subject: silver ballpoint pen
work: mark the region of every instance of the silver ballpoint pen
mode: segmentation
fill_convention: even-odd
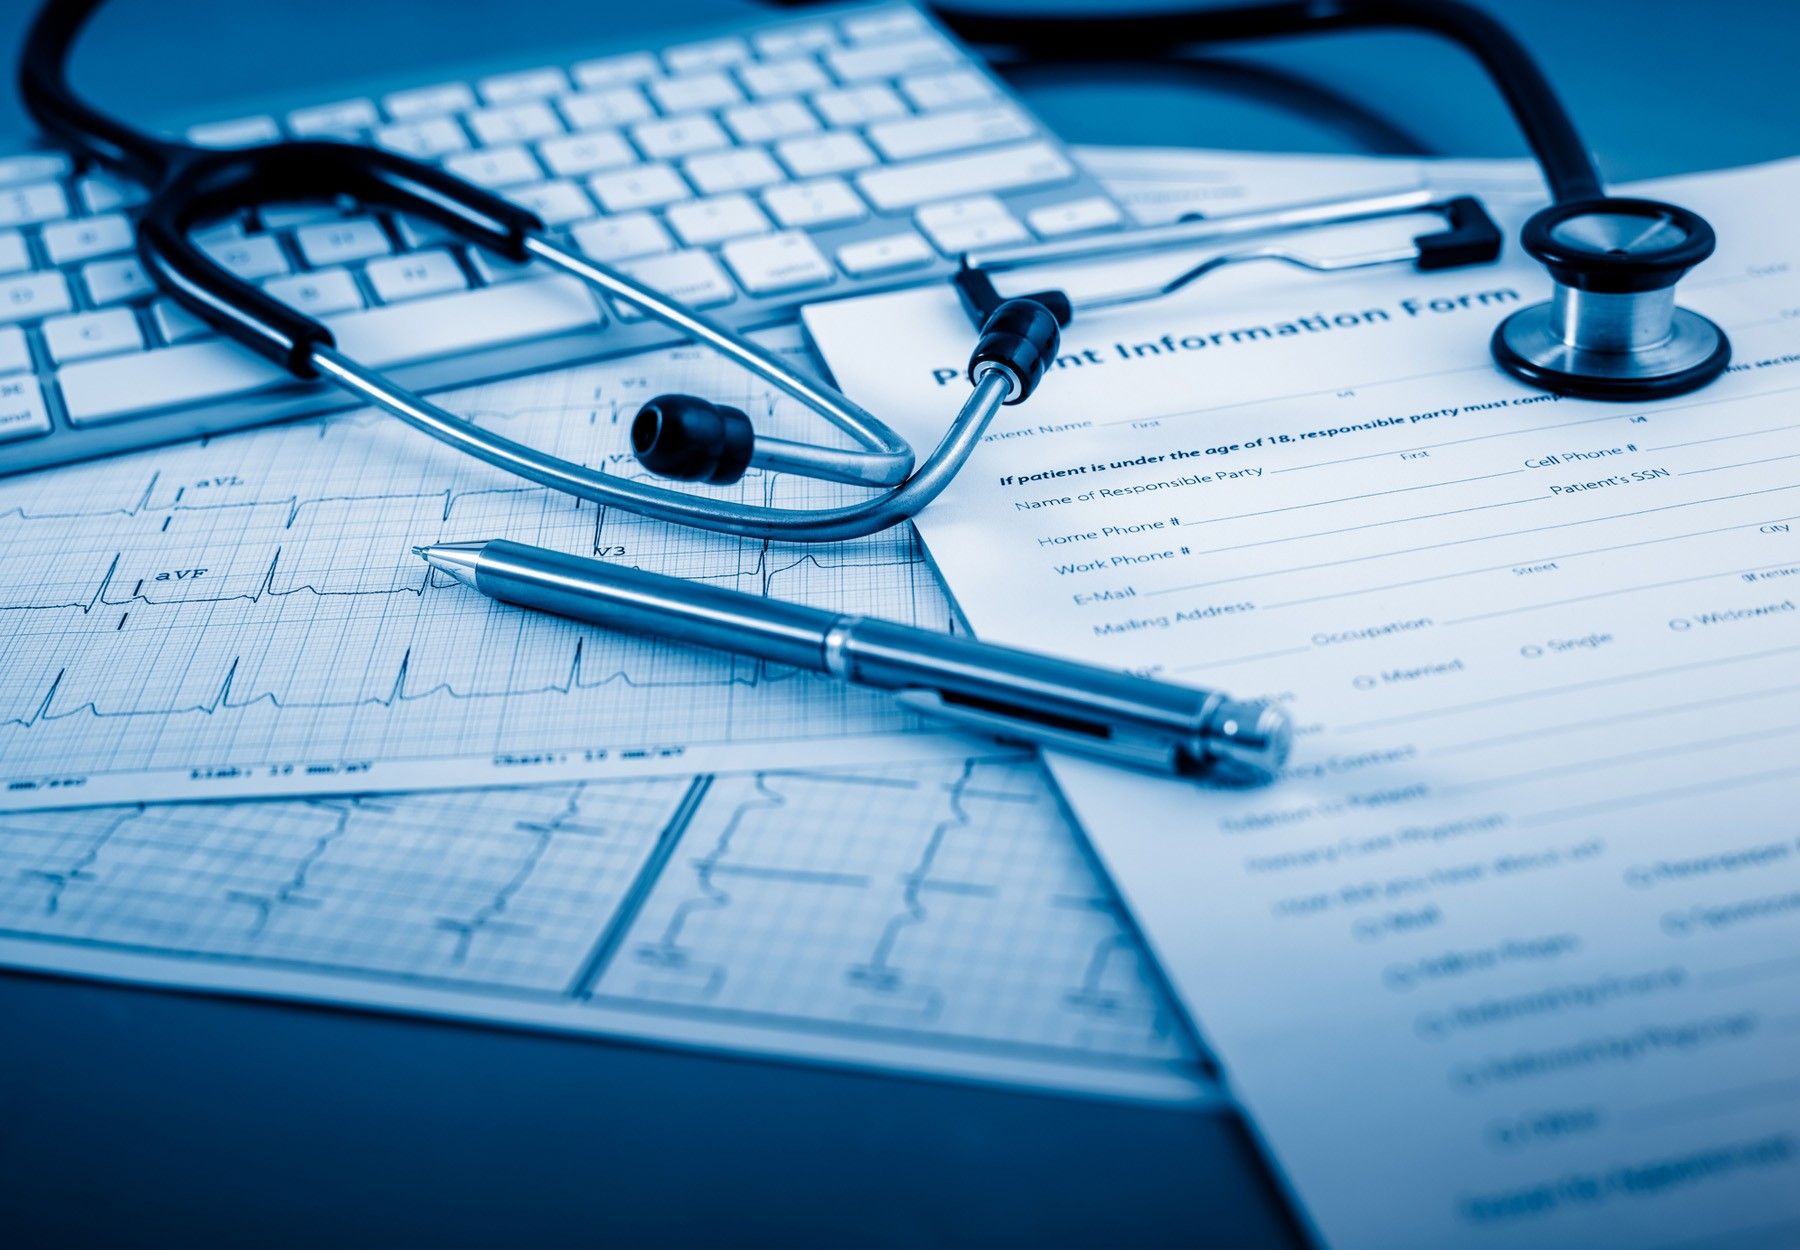
[[[909,708],[1000,738],[1032,742],[1142,769],[1240,783],[1268,780],[1281,768],[1292,734],[1286,713],[1266,702],[1235,700],[1223,693],[1167,683],[1021,650],[770,599],[505,540],[415,547],[428,565],[496,600],[614,629],[729,651],[887,691]]]

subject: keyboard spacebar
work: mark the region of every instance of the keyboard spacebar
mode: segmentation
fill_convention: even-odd
[[[936,160],[889,165],[857,175],[857,181],[866,198],[883,212],[913,208],[932,201],[1042,185],[1072,178],[1076,170],[1059,150],[1046,143],[1029,143],[983,150],[972,154]]]
[[[420,299],[325,319],[345,354],[377,369],[431,359],[602,325],[603,317],[580,281],[558,276]],[[211,340],[158,350],[71,364],[57,374],[72,425],[102,424],[262,391],[294,382],[288,373],[225,340]]]

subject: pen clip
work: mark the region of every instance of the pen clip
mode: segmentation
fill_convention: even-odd
[[[1171,774],[1184,772],[1179,745],[1165,736],[1129,733],[1100,722],[1085,722],[1035,715],[1029,708],[1003,708],[959,700],[938,690],[915,687],[895,692],[894,699],[911,710],[998,738],[1059,748],[1141,769]]]

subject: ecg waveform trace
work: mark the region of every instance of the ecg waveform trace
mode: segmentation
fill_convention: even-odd
[[[5,482],[0,493],[0,804],[11,807],[282,792],[487,784],[610,768],[676,768],[703,747],[710,762],[745,767],[803,759],[873,758],[885,734],[919,732],[919,722],[880,697],[790,669],[603,631],[495,605],[428,573],[410,551],[415,544],[503,536],[759,593],[949,630],[952,613],[909,528],[816,551],[684,531],[521,483],[379,415],[357,413],[265,428]],[[666,389],[689,389],[744,406],[772,432],[814,438],[820,431],[735,366],[689,348],[477,388],[445,402],[558,454],[635,475],[623,430],[641,400]],[[752,474],[719,496],[819,506],[850,498],[850,487]]]
[[[1193,1069],[1194,1051],[1102,880],[1084,857],[1038,765],[1026,758],[995,756],[846,769],[707,775],[436,793],[0,813],[0,962],[200,988],[229,984],[291,995],[653,1038],[679,1023],[685,1038],[825,1055],[871,1041],[982,1060],[988,1073],[1020,1059],[1066,1066],[1090,1084]]]

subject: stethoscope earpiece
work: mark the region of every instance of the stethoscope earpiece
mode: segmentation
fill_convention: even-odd
[[[1687,209],[1647,199],[1603,197],[1559,203],[1532,215],[1522,231],[1521,246],[1548,269],[1555,284],[1552,300],[1514,312],[1496,329],[1490,346],[1499,365],[1534,386],[1558,393],[1603,400],[1651,400],[1695,390],[1718,377],[1729,364],[1730,342],[1714,322],[1673,302],[1676,282],[1714,251],[1715,235],[1705,220]]]
[[[650,472],[669,479],[727,485],[740,481],[751,462],[755,439],[753,423],[741,410],[689,395],[665,394],[645,403],[634,418],[629,434],[636,459]]]

